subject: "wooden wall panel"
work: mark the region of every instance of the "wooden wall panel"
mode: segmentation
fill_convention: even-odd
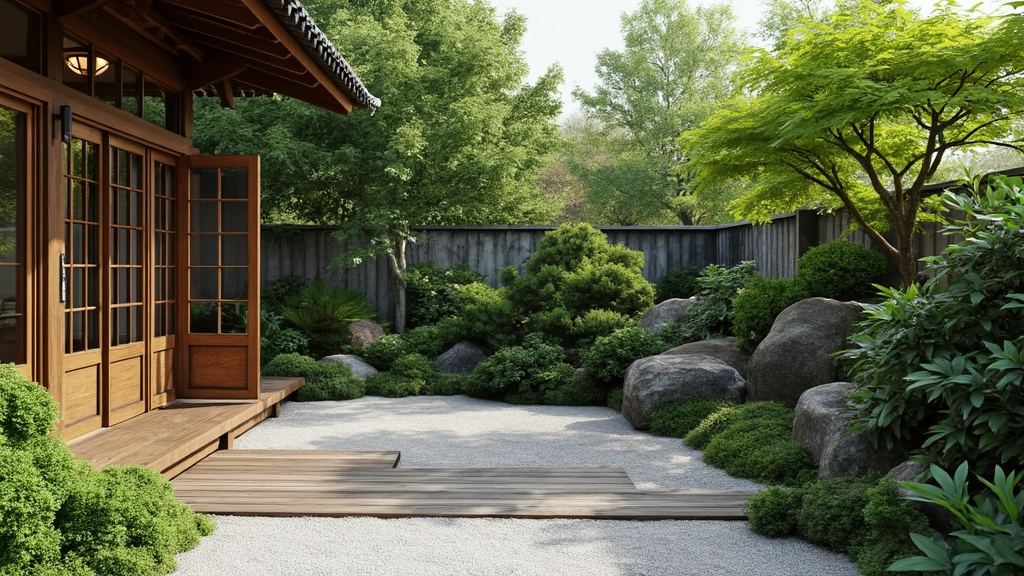
[[[248,388],[247,374],[248,360],[248,348],[244,346],[208,346],[194,345],[189,348],[189,391],[211,390],[216,391],[235,391],[246,392]]]

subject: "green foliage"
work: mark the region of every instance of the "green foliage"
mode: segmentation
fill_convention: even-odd
[[[1024,54],[1012,47],[1012,38],[1021,31],[1017,13],[994,19],[982,14],[980,6],[965,12],[953,4],[943,5],[927,18],[904,3],[878,3],[864,0],[846,3],[822,22],[805,21],[786,35],[775,51],[757,50],[744,71],[744,90],[695,130],[683,132],[680,143],[697,175],[698,194],[726,183],[750,183],[744,196],[733,205],[735,215],[758,221],[807,205],[842,205],[853,220],[899,268],[904,287],[917,280],[912,237],[925,196],[922,189],[945,160],[970,149],[1013,140],[1014,123],[1024,106]],[[888,241],[881,233],[892,228],[897,242]]]
[[[770,279],[755,275],[745,286],[736,297],[733,306],[732,331],[738,346],[751,353],[769,333],[775,319],[784,309],[805,297],[805,293],[793,279]]]
[[[672,298],[680,298],[685,299],[696,295],[700,288],[697,283],[697,279],[701,272],[701,268],[694,266],[684,266],[671,271],[656,284],[656,302],[659,303]]]
[[[935,464],[930,467],[931,475],[937,486],[906,482],[901,484],[915,493],[911,499],[940,505],[954,515],[962,528],[949,534],[954,543],[951,547],[944,538],[936,535],[931,538],[920,533],[911,533],[914,543],[925,554],[894,562],[889,569],[948,574],[990,574],[994,576],[1016,576],[1024,570],[1024,474],[1013,471],[1006,474],[1000,466],[996,466],[991,480],[978,476],[985,488],[979,491],[970,489],[968,477],[969,465],[963,461],[952,476]],[[971,492],[978,492],[972,499]]]
[[[392,362],[388,371],[375,374],[366,380],[366,393],[370,395],[395,398],[418,395],[452,395],[461,393],[464,387],[464,377],[440,372],[429,358],[421,354],[413,353],[398,358]]]
[[[422,379],[406,377],[389,371],[390,372],[380,372],[369,377],[366,382],[366,394],[368,395],[392,398],[399,398],[418,395],[421,389],[425,386],[426,382]]]
[[[876,251],[848,241],[833,241],[812,248],[797,260],[796,281],[808,297],[821,297],[844,301],[859,301],[873,295],[875,291],[873,284],[882,283],[888,271],[888,264],[884,255]]]
[[[456,299],[463,332],[466,338],[492,349],[513,343],[516,339],[515,333],[521,322],[521,317],[506,297],[506,288],[496,290],[482,284],[468,284],[460,287]]]
[[[749,500],[747,507],[748,518],[752,529],[759,534],[769,537],[778,538],[796,535],[798,527],[797,518],[797,512],[801,509],[803,498],[803,491],[799,489],[793,489],[777,486],[773,486],[758,493]]]
[[[592,261],[584,261],[579,268],[566,274],[561,290],[564,304],[574,319],[578,318],[595,309],[608,310],[627,316],[640,316],[654,304],[654,287],[641,275],[642,261],[638,267],[628,267],[614,263],[596,263]]]
[[[281,354],[296,353],[303,354],[308,352],[309,339],[305,334],[293,328],[286,327],[284,317],[270,310],[261,308],[261,331],[260,335],[261,349],[261,363],[265,365],[269,360]]]
[[[544,343],[543,338],[536,333],[526,337],[522,346],[501,348],[477,366],[471,375],[468,384],[470,394],[482,397],[499,399],[518,404],[544,404],[546,394],[558,388],[571,384],[574,369],[564,361],[565,354],[562,348]]]
[[[418,354],[430,357],[435,357],[461,339],[461,335],[453,329],[455,323],[446,323],[419,326],[405,332],[401,337],[408,349]]]
[[[473,283],[485,283],[488,278],[474,272],[468,265],[462,264],[456,265],[444,270],[432,263],[422,263],[408,268],[405,274],[407,306],[407,327],[412,328],[434,324],[440,320],[457,314],[456,296],[460,286]]]
[[[915,505],[898,494],[896,482],[888,477],[883,477],[876,485],[867,491],[867,503],[863,510],[866,531],[863,543],[859,549],[852,551],[862,576],[881,576],[892,573],[886,570],[894,561],[912,556],[917,551],[910,537],[911,533],[926,530],[928,526],[928,520]]]
[[[312,358],[293,353],[280,355],[271,360],[261,371],[263,376],[300,377],[305,379],[305,384],[296,394],[296,401],[347,400],[363,396],[365,392],[365,383],[352,375],[350,369],[344,364],[321,362]]]
[[[46,576],[158,576],[175,571],[174,555],[196,546],[200,537],[212,533],[212,520],[194,513],[187,505],[175,499],[170,483],[157,472],[139,467],[108,467],[96,473],[87,462],[77,461],[61,440],[51,435],[57,414],[46,390],[20,377],[11,365],[0,366],[0,445],[0,535],[0,574],[38,574]]]
[[[56,403],[44,388],[25,379],[12,364],[0,364],[0,445],[9,444],[15,447],[31,439],[51,434],[58,417],[58,408]]]
[[[852,338],[854,347],[843,355],[853,361],[851,372],[859,388],[851,395],[857,406],[854,423],[867,429],[877,443],[909,449],[923,449],[931,460],[949,467],[967,460],[980,474],[991,475],[996,464],[1024,469],[1024,447],[1019,440],[1024,434],[1024,337],[1019,327],[1024,323],[1024,243],[1020,243],[1020,231],[1024,225],[1024,211],[1020,180],[997,180],[989,190],[969,198],[947,194],[947,204],[966,213],[965,219],[945,231],[962,234],[965,240],[932,261],[938,277],[919,288],[913,285],[905,291],[883,289],[886,300],[880,304],[866,306],[866,319]],[[948,286],[943,286],[939,279],[948,279]]]
[[[609,335],[597,338],[592,346],[581,353],[581,362],[590,377],[602,385],[610,387],[620,384],[629,365],[638,359],[659,354],[666,349],[666,345],[656,336],[638,327],[631,327],[617,330]]]
[[[677,405],[662,408],[651,413],[650,433],[659,436],[682,438],[696,428],[708,417],[722,408],[736,405],[735,401],[712,396],[705,396],[691,399]]]
[[[733,476],[747,478],[766,483],[790,485],[799,485],[817,475],[817,464],[812,458],[806,446],[791,440],[794,411],[777,402],[754,402],[738,406],[729,418],[730,422],[707,442],[703,454],[705,462],[724,470]],[[721,409],[708,418],[716,418]]]
[[[579,342],[593,343],[597,338],[607,336],[618,330],[635,325],[636,321],[627,315],[610,310],[598,309],[593,309],[574,319],[570,331],[571,335]]]
[[[734,302],[742,290],[752,279],[757,277],[757,263],[753,261],[744,261],[731,268],[725,268],[716,264],[710,264],[702,270],[696,281],[700,288],[697,294],[697,301],[689,308],[689,317],[685,323],[671,327],[662,333],[662,338],[671,345],[675,346],[690,342],[709,339],[730,334]]]
[[[347,340],[347,326],[353,322],[371,317],[373,313],[363,294],[359,292],[339,289],[329,286],[324,281],[317,280],[302,290],[299,294],[288,299],[286,304],[280,307],[280,314],[304,333],[308,339],[310,353],[317,358],[337,353]]]
[[[734,421],[739,418],[740,414],[735,407],[725,407],[716,411],[701,421],[701,423],[683,438],[683,444],[689,447],[699,450],[703,450],[714,437],[723,431]]]
[[[415,352],[410,344],[401,335],[387,334],[367,345],[359,351],[359,355],[365,361],[381,371],[388,371],[393,362],[404,356]]]
[[[267,287],[261,290],[261,312],[271,312],[278,315],[281,307],[287,304],[289,300],[294,299],[295,295],[300,294],[309,284],[309,280],[301,276],[292,274],[278,277],[272,280]]]
[[[863,542],[866,526],[862,511],[868,503],[868,490],[877,483],[877,478],[857,477],[844,477],[824,480],[810,484],[805,490],[803,502],[798,515],[798,523],[800,534],[810,542],[840,553],[848,553],[860,546]]]
[[[623,388],[619,387],[609,390],[607,397],[607,406],[612,409],[621,412],[621,410],[624,392]]]

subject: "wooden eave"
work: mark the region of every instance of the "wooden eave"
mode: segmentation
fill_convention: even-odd
[[[63,20],[88,18],[90,14],[101,12],[137,34],[179,63],[184,87],[199,94],[220,96],[223,105],[231,105],[235,96],[282,94],[346,115],[355,107],[377,110],[381,102],[370,93],[296,0],[54,0],[54,15]]]

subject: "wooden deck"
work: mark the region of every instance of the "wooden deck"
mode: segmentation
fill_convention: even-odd
[[[108,465],[142,465],[161,472],[165,477],[172,478],[214,452],[232,447],[234,439],[268,417],[275,417],[279,414],[280,404],[287,396],[302,386],[302,379],[263,377],[261,381],[261,392],[259,400],[245,401],[176,401],[161,409],[142,414],[115,426],[101,429],[71,441],[67,445],[78,458],[90,460],[96,468]]]
[[[618,519],[627,520],[698,519],[745,520],[745,506],[751,492],[638,491],[622,467],[586,468],[562,468],[430,469],[396,468],[398,453],[378,453],[326,451],[228,451],[219,451],[172,480],[177,496],[199,512],[232,515],[282,516],[467,517]]]

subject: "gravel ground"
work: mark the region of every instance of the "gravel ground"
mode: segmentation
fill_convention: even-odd
[[[698,521],[624,521],[481,519],[271,518],[218,516],[218,529],[195,549],[179,556],[177,576],[318,575],[574,575],[857,576],[856,566],[847,559],[796,539],[768,539],[753,533],[746,522]],[[607,408],[515,406],[458,396],[387,399],[368,397],[349,402],[285,403],[281,418],[266,421],[235,441],[238,449],[304,449],[401,450],[401,467],[563,467],[622,466],[639,489],[695,489],[758,490],[763,485],[730,476],[703,463],[700,453],[682,446],[680,441],[634,431],[621,415]]]

